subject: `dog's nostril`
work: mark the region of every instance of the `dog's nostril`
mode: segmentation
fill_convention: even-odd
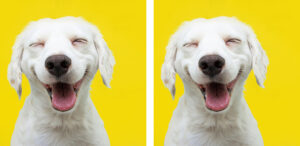
[[[220,68],[222,68],[224,64],[222,61],[218,60],[214,63],[215,67]]]
[[[65,60],[61,62],[61,66],[64,68],[68,68],[70,66],[70,62],[69,62]]]
[[[54,63],[50,62],[46,63],[46,68],[49,69],[53,69],[54,67]]]
[[[199,65],[201,69],[207,69],[208,68],[208,64],[205,62],[200,62],[200,65]]]

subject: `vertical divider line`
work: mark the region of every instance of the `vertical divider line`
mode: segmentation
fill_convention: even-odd
[[[154,146],[154,0],[146,0],[146,145],[149,146]]]

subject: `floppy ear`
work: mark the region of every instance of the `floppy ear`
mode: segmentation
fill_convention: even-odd
[[[7,77],[12,87],[16,90],[20,100],[21,97],[22,89],[21,85],[22,81],[21,60],[22,60],[23,49],[22,38],[22,37],[20,34],[17,38],[15,43],[13,47],[13,53],[11,59],[11,61],[8,67],[8,72]]]
[[[96,36],[94,41],[95,45],[98,55],[99,63],[98,61],[100,71],[102,78],[104,84],[109,88],[110,88],[110,83],[112,76],[113,71],[113,67],[115,64],[115,60],[111,51],[108,47],[106,43],[102,37],[100,33],[101,32],[97,32]]]
[[[248,43],[252,56],[252,66],[256,79],[257,84],[262,87],[264,87],[263,83],[266,77],[267,67],[269,63],[268,57],[267,56],[256,37],[256,36],[251,28],[249,28],[248,35]]]
[[[175,85],[176,74],[175,67],[174,62],[175,62],[177,50],[177,36],[175,33],[171,38],[167,47],[167,54],[166,52],[165,60],[162,66],[161,75],[161,79],[162,79],[165,86],[166,87],[168,88],[172,95],[173,100],[175,97],[175,90],[176,92]]]

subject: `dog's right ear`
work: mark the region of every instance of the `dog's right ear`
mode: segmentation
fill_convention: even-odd
[[[20,34],[17,38],[15,43],[13,47],[13,53],[11,59],[11,61],[8,67],[8,72],[7,77],[11,85],[16,91],[19,97],[19,100],[21,97],[22,89],[21,85],[22,81],[21,61],[22,60],[23,50],[24,50],[22,41],[23,39],[22,34]]]
[[[172,95],[173,100],[175,97],[175,90],[176,92],[175,86],[176,74],[174,62],[175,64],[175,62],[177,50],[177,34],[175,33],[171,38],[167,47],[167,51],[164,62],[162,66],[161,74],[161,78],[165,86],[166,87],[168,88]]]

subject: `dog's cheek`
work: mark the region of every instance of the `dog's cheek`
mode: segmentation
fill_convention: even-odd
[[[202,74],[200,70],[196,67],[194,65],[190,67],[189,68],[189,72],[190,76],[192,79],[194,81],[198,83],[200,83],[200,82],[205,80],[206,79],[202,78]]]
[[[244,46],[246,45],[242,46],[236,50],[240,50],[236,52],[235,53],[232,57],[231,55],[231,57],[233,60],[234,61],[240,64],[239,65],[239,66],[245,68],[253,66],[251,65],[252,61],[251,62],[252,58],[251,53],[248,47],[249,46]]]
[[[230,82],[235,79],[238,74],[238,73],[240,69],[240,62],[237,61],[239,60],[225,60],[227,61],[226,64],[225,69],[224,67],[222,78],[226,83]]]
[[[182,80],[183,78],[187,78],[189,80],[191,79],[197,82],[199,82],[200,75],[199,70],[195,64],[191,59],[186,59],[182,62],[181,66],[182,64],[182,74],[185,74],[182,76]]]
[[[240,59],[241,65],[245,71],[248,70],[250,71],[248,72],[250,72],[252,65],[252,56],[249,54],[243,54],[245,55],[241,55]]]
[[[32,67],[30,67],[32,63],[30,62],[30,58],[25,55],[24,55],[22,59],[20,64],[22,72],[28,77],[32,75],[32,72],[30,68]]]
[[[98,56],[91,56],[90,58],[92,59],[88,60],[87,59],[86,65],[87,63],[88,69],[92,72],[97,72],[99,64]]]
[[[96,51],[91,51],[89,52],[87,53],[89,54],[85,54],[81,57],[80,58],[79,63],[81,63],[82,67],[84,67],[90,71],[96,70],[98,69],[98,65],[99,61],[98,55]]]

